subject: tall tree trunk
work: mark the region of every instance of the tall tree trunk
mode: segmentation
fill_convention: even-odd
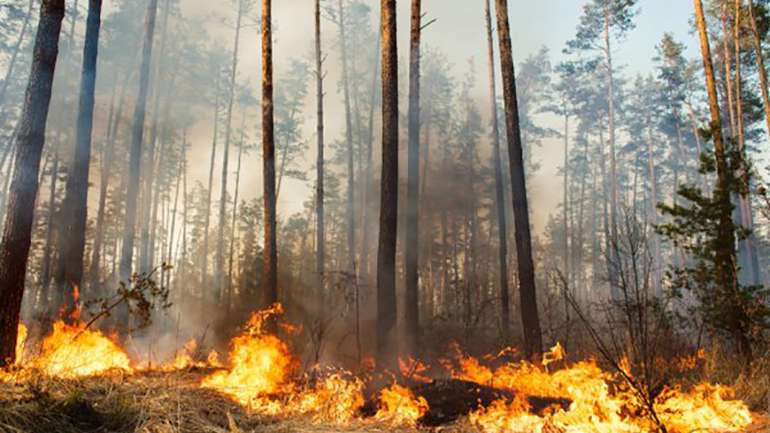
[[[99,270],[103,245],[106,207],[106,203],[110,181],[112,177],[112,170],[118,129],[122,119],[123,109],[125,105],[126,92],[132,73],[127,73],[125,82],[122,89],[117,108],[111,122],[101,156],[101,173],[99,181],[100,188],[97,212],[96,224],[88,279],[91,287],[97,287],[100,281]]]
[[[262,0],[262,123],[264,206],[264,221],[265,225],[263,259],[264,265],[264,283],[261,306],[266,307],[278,301],[277,284],[276,195],[275,152],[274,131],[273,78],[272,37],[272,0]]]
[[[71,299],[75,303],[74,292],[81,289],[83,274],[83,263],[86,235],[89,178],[95,96],[95,88],[97,76],[97,61],[101,18],[102,0],[90,0],[89,2],[80,89],[76,144],[73,162],[67,178],[65,198],[63,204],[63,224],[61,232],[59,247],[58,269],[56,273],[56,283],[57,297],[60,301],[57,306],[57,310]],[[75,305],[67,305],[70,310]]]
[[[496,0],[496,10],[503,77],[506,112],[507,135],[512,187],[518,273],[520,284],[520,302],[526,354],[531,357],[542,352],[542,340],[538,309],[530,229],[529,212],[523,157],[517,95],[508,16],[507,0]]]
[[[228,106],[226,115],[225,136],[222,169],[219,210],[218,229],[215,262],[215,289],[214,298],[216,302],[222,302],[222,292],[224,285],[224,234],[227,204],[227,194],[229,162],[229,150],[232,133],[232,116],[235,97],[238,57],[242,19],[244,14],[244,2],[239,0],[232,60],[230,75],[228,102]]]
[[[207,192],[204,221],[203,245],[201,261],[201,288],[208,287],[207,279],[208,267],[208,252],[211,209],[216,152],[218,139],[220,92],[219,85],[220,81],[217,77],[215,88],[216,88],[214,110],[214,129],[211,150]]]
[[[608,89],[607,93],[608,111],[609,152],[610,160],[610,235],[612,240],[616,241],[618,238],[618,186],[616,152],[615,104],[614,75],[611,40],[610,39],[610,22],[612,18],[612,13],[608,5],[604,17],[604,38],[608,77]],[[613,270],[614,266],[610,263],[609,270],[610,268],[609,277],[612,297],[617,295],[617,276]],[[616,260],[610,248],[608,254],[610,261]]]
[[[735,243],[735,237],[730,210],[730,191],[728,167],[725,145],[723,139],[721,126],[722,124],[713,66],[702,0],[694,0],[696,19],[696,24],[699,34],[700,44],[704,67],[706,86],[708,93],[711,118],[711,133],[713,138],[717,172],[717,187],[714,192],[725,211],[721,212],[718,235],[719,243],[725,247],[715,250],[717,284],[724,288],[736,287],[737,281],[734,271],[737,265],[735,252],[732,247]]]
[[[563,228],[564,234],[563,247],[564,249],[563,254],[564,278],[568,285],[571,283],[570,250],[570,225],[569,214],[570,210],[569,201],[569,141],[570,125],[569,123],[570,117],[567,111],[567,104],[565,100],[563,104],[564,118],[564,148],[563,171],[563,198],[562,203],[563,209]]]
[[[490,117],[492,129],[493,159],[495,177],[496,211],[498,234],[499,287],[500,305],[500,327],[503,344],[509,343],[511,338],[510,302],[507,258],[508,254],[506,214],[505,216],[505,198],[500,141],[499,122],[497,104],[497,94],[495,74],[494,42],[491,13],[490,0],[485,0],[485,13],[487,44],[490,109]]]
[[[316,289],[319,295],[319,301],[323,299],[325,275],[325,239],[324,186],[324,110],[324,87],[323,58],[321,40],[321,13],[320,0],[315,0],[314,20],[315,32],[316,91],[317,113],[317,122],[316,131],[317,137],[316,192]]]
[[[380,53],[378,49],[374,49],[375,58],[373,63],[375,64],[374,70],[372,74],[368,120],[366,151],[366,159],[363,192],[363,202],[361,211],[362,231],[361,251],[360,262],[361,274],[365,276],[367,285],[370,283],[370,262],[369,258],[370,230],[370,218],[368,217],[369,205],[369,197],[373,189],[373,160],[375,108],[377,104],[377,82],[380,66]],[[376,47],[379,47],[381,42],[381,34],[377,31],[377,42]]]
[[[164,78],[165,52],[167,40],[167,31],[170,6],[168,0],[166,0],[161,27],[160,45],[156,71],[152,109],[152,122],[150,130],[150,136],[147,143],[147,154],[145,163],[144,182],[142,194],[142,203],[141,208],[142,212],[141,221],[139,272],[148,273],[153,265],[152,261],[151,230],[158,213],[152,211],[156,208],[153,199],[153,193],[158,183],[155,179],[156,173],[155,167],[156,155],[156,150],[158,138],[158,124],[161,117],[159,112],[161,97],[164,90],[170,88],[163,82]]]
[[[174,245],[174,238],[176,227],[176,223],[180,190],[180,185],[183,175],[186,158],[186,150],[187,144],[186,142],[187,130],[184,128],[182,138],[181,155],[179,165],[179,171],[177,174],[173,208],[170,225],[167,258],[163,261],[169,264],[173,263],[174,257],[173,249]],[[168,272],[167,278],[166,287],[170,287],[171,276],[171,272]]]
[[[245,127],[246,113],[244,109],[241,127],[241,133],[237,161],[235,184],[235,189],[233,199],[233,209],[232,213],[228,267],[227,289],[226,296],[226,311],[229,312],[231,308],[233,283],[234,256],[236,241],[237,215],[238,209],[239,189],[241,174],[242,160],[245,144]]]
[[[727,8],[726,4],[722,7],[721,22],[723,35],[722,42],[724,77],[727,99],[727,110],[729,118],[730,135],[734,137],[737,135],[736,118],[734,101],[735,101],[734,95],[732,71],[732,60],[731,51],[728,44],[728,38],[730,34],[727,23]]]
[[[26,90],[16,145],[18,150],[15,156],[15,165],[2,241],[0,245],[0,299],[4,299],[0,306],[0,369],[14,363],[20,312],[25,283],[25,277],[31,241],[34,206],[39,184],[38,177],[53,83],[61,26],[65,10],[65,0],[42,0],[41,10],[28,85]]]
[[[129,173],[125,209],[125,221],[120,262],[119,277],[122,282],[129,282],[132,273],[138,198],[142,157],[142,145],[145,125],[146,107],[150,76],[150,70],[158,0],[150,0],[147,9],[145,27],[145,34],[140,72],[139,90],[133,118],[132,137],[130,152]]]
[[[43,259],[41,273],[41,285],[44,289],[45,298],[48,299],[48,290],[53,273],[52,265],[53,261],[54,235],[54,231],[55,225],[54,220],[56,215],[55,208],[59,171],[59,156],[57,151],[53,151],[50,181],[50,188],[48,200],[48,214],[47,218],[45,244],[43,254]]]
[[[747,161],[747,151],[745,147],[745,134],[743,104],[743,89],[741,63],[741,6],[742,0],[735,0],[735,7],[734,11],[735,17],[734,29],[735,67],[736,116],[736,123],[738,135],[737,139],[740,155]],[[755,244],[756,237],[753,232],[753,211],[750,199],[747,194],[739,194],[739,205],[741,217],[741,224],[751,232],[747,237],[738,243],[745,259],[742,267],[749,273],[748,277],[752,285],[759,285],[761,278]],[[751,181],[748,171],[744,170],[741,174],[747,188],[750,188]]]
[[[770,92],[768,89],[768,84],[767,71],[765,66],[764,55],[762,48],[761,37],[759,32],[755,15],[753,0],[748,0],[748,5],[750,17],[750,22],[754,52],[756,57],[757,67],[759,77],[767,130],[770,131]]]
[[[421,5],[421,0],[412,0],[411,11],[409,86],[408,139],[408,166],[405,255],[405,328],[406,336],[405,347],[407,355],[416,356],[419,342],[419,277],[418,273],[419,255],[419,217],[420,121],[420,94],[421,20],[422,16]]]
[[[398,124],[398,65],[396,7],[396,0],[381,0],[382,70],[382,163],[377,276],[377,357],[383,368],[394,365],[396,344],[394,330],[396,323],[396,259],[398,196]]]
[[[350,273],[357,276],[355,247],[356,243],[355,238],[355,211],[354,209],[355,189],[353,149],[352,112],[351,105],[347,41],[345,17],[345,10],[343,4],[343,0],[338,0],[338,12],[340,45],[342,68],[342,79],[345,110],[345,127],[347,155],[347,200],[346,209],[347,231],[347,239],[349,270]],[[354,290],[358,291],[357,286]]]

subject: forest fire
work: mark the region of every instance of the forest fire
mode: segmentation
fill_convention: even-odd
[[[267,330],[282,312],[282,306],[277,305],[254,314],[241,334],[231,341],[231,350],[225,368],[210,356],[207,361],[196,361],[197,344],[194,339],[185,344],[173,361],[159,368],[163,372],[201,367],[221,369],[202,378],[199,383],[200,387],[222,393],[255,414],[285,417],[294,416],[307,417],[318,423],[345,425],[358,422],[378,423],[396,427],[418,427],[431,408],[428,400],[413,389],[408,383],[430,386],[432,370],[420,361],[401,361],[403,383],[394,383],[376,392],[375,412],[365,416],[367,380],[340,370],[324,374],[316,368],[312,380],[300,381],[299,364],[288,343]],[[499,356],[490,356],[480,359],[467,356],[455,345],[453,359],[441,361],[453,379],[511,392],[510,396],[481,405],[467,415],[470,423],[485,433],[529,431],[600,432],[647,432],[656,429],[637,396],[622,385],[617,376],[602,369],[596,361],[588,360],[568,365],[564,348],[558,345],[544,354],[541,364],[524,361],[499,363],[496,368],[488,365],[498,360]],[[98,331],[89,330],[82,324],[68,325],[60,321],[55,323],[51,334],[42,340],[40,354],[24,361],[19,367],[24,371],[39,371],[48,376],[67,379],[108,374],[113,370],[135,375],[145,371],[132,368],[132,362],[118,344]],[[752,424],[752,415],[744,403],[735,399],[733,391],[727,387],[703,383],[687,391],[677,387],[666,388],[655,399],[655,412],[669,433],[685,433],[696,429],[738,432]],[[569,402],[564,406],[553,405],[541,410],[533,408],[527,397],[552,398]],[[416,379],[409,379],[408,374],[419,372]],[[509,349],[502,354],[516,353]]]

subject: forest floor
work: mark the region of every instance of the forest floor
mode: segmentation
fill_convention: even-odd
[[[268,417],[252,414],[225,396],[199,386],[201,380],[210,370],[193,368],[186,370],[132,374],[118,374],[70,380],[41,377],[32,377],[16,383],[0,381],[0,432],[5,433],[277,433],[354,433],[387,432],[411,433],[426,432],[462,433],[479,432],[466,419],[434,429],[398,429],[366,420],[356,421],[344,426],[318,424],[307,418]],[[756,413],[754,425],[743,433],[770,433],[770,417]]]
[[[217,392],[199,387],[201,380],[209,371],[204,368],[168,372],[152,372],[137,374],[115,374],[70,380],[42,377],[32,378],[14,383],[0,381],[0,432],[5,433],[225,433],[274,433],[391,432],[414,433],[419,429],[400,429],[365,421],[355,421],[346,426],[316,424],[309,418],[296,417],[286,418],[251,414],[241,406]],[[449,433],[476,431],[469,423],[463,421],[451,426],[444,426],[441,431]]]

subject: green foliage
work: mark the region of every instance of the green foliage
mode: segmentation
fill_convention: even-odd
[[[673,220],[656,228],[658,232],[670,240],[690,256],[689,262],[679,267],[673,266],[667,274],[673,292],[681,296],[686,292],[694,295],[698,302],[690,311],[698,316],[708,329],[733,341],[742,355],[750,359],[752,346],[770,326],[770,309],[767,304],[770,292],[762,286],[742,284],[738,277],[739,271],[736,259],[734,239],[745,240],[751,233],[746,229],[733,223],[732,215],[734,207],[730,198],[740,194],[746,194],[746,184],[739,174],[744,172],[743,157],[733,144],[728,144],[727,190],[717,187],[712,195],[705,194],[700,188],[692,185],[683,185],[677,193],[686,200],[687,204],[659,205],[661,211]],[[705,153],[701,158],[701,173],[710,174],[716,172],[716,162],[712,153]],[[729,230],[735,233],[733,237],[725,237],[724,221],[729,221]]]

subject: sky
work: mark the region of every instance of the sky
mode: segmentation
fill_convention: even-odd
[[[443,49],[453,66],[455,77],[462,77],[471,58],[477,63],[478,87],[475,92],[481,110],[486,106],[486,40],[483,16],[483,0],[422,0],[427,20],[437,20],[423,32],[424,44]],[[640,0],[636,27],[621,44],[616,44],[613,54],[617,64],[624,68],[623,72],[629,76],[652,71],[655,46],[665,32],[672,32],[677,39],[686,43],[688,58],[698,55],[696,41],[691,31],[692,3],[687,0]],[[573,37],[585,0],[512,0],[509,5],[514,56],[518,61],[535,52],[544,45],[550,49],[553,64],[558,63],[566,42]],[[313,38],[313,0],[278,0],[273,2],[276,37],[275,66],[277,76],[292,57],[307,57],[311,50]],[[542,163],[540,171],[532,178],[530,203],[533,211],[533,223],[537,232],[543,229],[550,214],[557,209],[561,195],[547,193],[562,184],[558,172],[563,156],[563,145],[559,139],[544,142],[534,157]],[[256,85],[259,81],[260,55],[257,35],[255,29],[247,29],[240,52],[239,79]],[[230,0],[181,0],[184,14],[212,17],[211,23],[221,22],[221,18],[232,20],[235,10]],[[211,136],[210,125],[201,124],[193,134],[192,177],[202,180],[207,174],[208,145]],[[330,88],[326,97],[327,142],[341,137],[343,133],[342,99],[337,89]],[[279,199],[279,215],[287,216],[300,210],[311,193],[308,185],[290,181]],[[244,162],[246,168],[241,187],[247,197],[261,195],[261,166],[256,155],[250,155]],[[407,60],[409,13],[409,0],[398,0],[399,57],[401,61]],[[334,87],[339,75],[339,59],[332,51],[327,62],[328,75],[325,85]],[[311,95],[306,102],[307,106],[304,131],[306,137],[312,141],[314,130],[314,99]],[[209,33],[227,46],[231,43],[233,29],[213,23]],[[323,23],[326,34],[325,47],[330,50],[336,36],[335,30],[328,21]],[[302,162],[309,170],[315,158],[312,146]],[[379,2],[371,0],[374,16],[379,13]],[[548,125],[557,128],[560,124]]]

